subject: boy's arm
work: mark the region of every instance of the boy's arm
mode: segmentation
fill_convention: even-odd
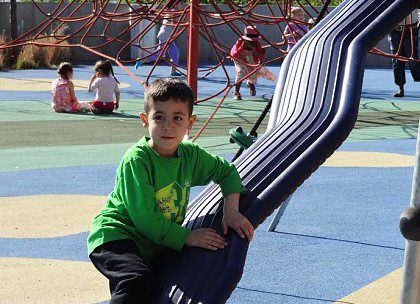
[[[254,229],[250,222],[239,211],[239,202],[240,194],[249,191],[242,185],[242,181],[234,164],[229,163],[224,159],[208,153],[195,144],[196,154],[195,177],[192,185],[203,185],[208,184],[211,180],[220,185],[224,199],[224,212],[222,224],[223,233],[227,233],[227,227],[231,227],[242,237],[246,236],[250,240],[252,239]]]
[[[191,144],[193,151],[193,157],[195,162],[193,175],[192,186],[201,185],[206,185],[212,181],[219,184],[224,197],[232,193],[245,193],[248,191],[242,184],[241,179],[234,164],[227,162],[225,159],[215,155],[210,154],[195,144]]]
[[[118,171],[116,185],[118,198],[124,205],[131,220],[140,234],[158,244],[175,249],[179,251],[183,246],[189,234],[189,230],[165,218],[163,214],[158,209],[154,188],[145,182],[147,180],[147,176],[144,165],[137,159],[133,159],[122,163]]]
[[[254,233],[254,229],[252,225],[246,217],[242,215],[239,211],[239,203],[240,193],[232,193],[224,198],[223,214],[222,225],[223,234],[227,234],[228,228],[229,226],[236,231],[241,238],[247,237],[248,240],[251,241]]]

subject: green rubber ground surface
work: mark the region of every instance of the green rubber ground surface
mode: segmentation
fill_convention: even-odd
[[[117,163],[126,149],[141,137],[147,134],[138,117],[138,113],[142,107],[143,99],[125,101],[123,110],[113,115],[97,116],[90,114],[65,114],[52,112],[49,103],[37,101],[25,101],[1,102],[0,107],[0,167],[5,171],[44,168],[49,164],[54,167]],[[420,104],[407,101],[396,102],[363,99],[361,103],[357,123],[347,141],[357,141],[387,139],[404,139],[416,137],[420,112]],[[229,143],[228,129],[240,126],[246,131],[250,130],[266,104],[263,100],[241,101],[227,100],[220,108],[197,141],[201,145],[210,152],[219,154],[236,153],[237,145]],[[216,102],[210,102],[196,105],[194,112],[199,117],[190,135],[194,136],[201,126],[214,110]],[[267,115],[259,130],[259,134],[265,132],[268,119]],[[74,156],[70,158],[64,157],[69,153]],[[26,157],[22,159],[22,153],[26,153]]]

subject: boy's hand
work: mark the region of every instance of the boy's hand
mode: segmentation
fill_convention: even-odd
[[[254,229],[252,225],[245,216],[243,216],[239,211],[232,209],[225,209],[222,221],[222,226],[223,234],[227,234],[228,230],[228,227],[230,227],[236,231],[241,238],[243,238],[246,236],[249,241],[253,240]]]
[[[230,227],[236,231],[241,238],[247,237],[248,240],[251,241],[254,233],[254,229],[252,225],[246,217],[242,215],[239,211],[239,205],[240,193],[233,193],[226,196],[224,200],[225,200],[223,210],[222,228],[223,234],[226,234],[228,230],[228,227]]]
[[[223,237],[218,234],[215,230],[207,228],[202,228],[197,230],[191,230],[189,234],[185,243],[188,247],[189,246],[199,247],[211,250],[223,249],[227,244]]]

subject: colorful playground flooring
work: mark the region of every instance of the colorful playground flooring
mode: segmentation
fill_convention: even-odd
[[[409,81],[406,87],[407,97],[398,100],[392,97],[394,89],[391,70],[366,70],[358,120],[354,129],[342,147],[296,191],[275,232],[266,232],[272,216],[259,227],[251,244],[243,276],[228,303],[284,303],[291,304],[334,303],[361,304],[398,303],[401,281],[405,240],[398,231],[399,215],[409,205],[420,107],[420,91],[418,86]],[[117,78],[123,83],[121,108],[115,115],[97,116],[90,114],[58,114],[52,112],[49,105],[50,95],[48,82],[56,76],[54,70],[0,72],[0,212],[2,216],[0,228],[0,292],[3,303],[100,303],[109,300],[107,281],[90,265],[86,252],[86,240],[91,219],[100,209],[113,186],[116,168],[124,151],[146,133],[139,123],[138,113],[142,108],[143,88],[121,71],[117,71]],[[239,102],[229,98],[197,141],[209,151],[231,159],[237,148],[229,142],[228,130],[238,125],[249,130],[274,90],[275,84],[263,81],[257,87],[257,97],[247,97],[246,87],[242,88],[244,100]],[[90,100],[94,97],[87,92],[86,85],[93,67],[81,66],[75,68],[78,100]],[[223,74],[215,73],[212,78],[199,80],[200,96],[207,96],[223,87]],[[217,99],[195,106],[199,120],[192,133],[196,132],[215,107]],[[156,77],[165,77],[169,67],[158,67]],[[136,74],[144,78],[148,71],[138,70]],[[277,75],[280,67],[269,67]],[[265,132],[266,118],[259,133]],[[200,189],[195,189],[191,194],[196,196]]]

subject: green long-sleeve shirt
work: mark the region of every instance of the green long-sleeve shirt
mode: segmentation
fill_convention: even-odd
[[[222,158],[209,154],[192,142],[181,142],[177,151],[178,158],[163,158],[148,145],[148,138],[144,137],[126,152],[117,170],[115,186],[108,198],[105,206],[99,214],[93,220],[90,234],[88,238],[88,251],[89,255],[97,246],[111,241],[130,238],[135,241],[144,260],[150,261],[155,257],[166,247],[181,250],[189,233],[188,229],[181,226],[185,216],[187,207],[189,201],[190,187],[198,185],[205,185],[212,181],[220,185],[223,196],[237,192],[242,193],[246,191],[242,184],[235,166]]]

